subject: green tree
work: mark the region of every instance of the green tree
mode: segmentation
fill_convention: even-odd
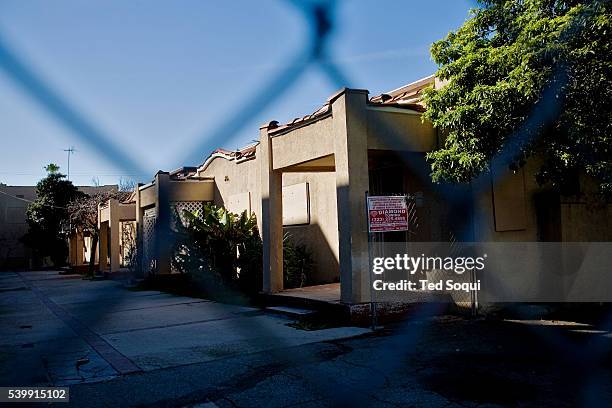
[[[51,163],[44,167],[44,169],[50,174],[60,173],[59,172],[60,168],[57,164],[53,163]]]
[[[35,201],[29,205],[26,214],[29,230],[21,240],[32,249],[39,258],[49,256],[55,266],[63,266],[68,255],[67,232],[62,226],[65,220],[69,219],[67,207],[69,203],[82,195],[70,181],[65,179],[65,175],[61,174],[57,165],[51,164],[45,167],[48,172],[47,176],[38,182],[36,187],[37,197]]]
[[[448,82],[443,88],[426,90],[424,99],[427,106],[424,116],[447,135],[442,147],[428,155],[432,168],[432,178],[436,181],[466,182],[490,167],[491,159],[505,147],[512,147],[517,154],[507,161],[510,167],[521,166],[529,156],[538,155],[543,161],[536,176],[541,185],[548,182],[557,187],[562,187],[579,172],[593,178],[603,193],[612,193],[612,2],[601,0],[480,0],[481,7],[471,11],[471,17],[456,31],[431,46],[431,56],[438,65],[437,78]],[[548,89],[557,106],[554,120],[528,127],[523,126],[535,114]],[[530,142],[513,146],[508,145],[518,132]]]

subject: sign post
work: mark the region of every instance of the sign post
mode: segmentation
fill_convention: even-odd
[[[370,196],[366,190],[365,196],[366,200],[366,208],[368,227],[368,253],[370,284],[371,301],[370,308],[372,330],[376,329],[377,325],[377,317],[376,302],[374,296],[374,291],[372,285],[372,253],[371,245],[373,234],[378,233],[397,231],[408,231],[408,217],[407,198],[405,195],[391,196]]]

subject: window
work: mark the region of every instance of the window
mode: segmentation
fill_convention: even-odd
[[[526,230],[527,224],[525,190],[524,175],[523,168],[515,172],[508,170],[505,174],[500,176],[493,185],[493,201],[495,224],[495,230],[498,232],[509,231]]]
[[[283,209],[283,226],[302,225],[306,225],[310,223],[309,192],[309,187],[307,182],[283,187],[282,191]]]

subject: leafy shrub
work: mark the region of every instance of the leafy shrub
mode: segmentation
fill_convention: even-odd
[[[254,214],[248,215],[246,211],[239,215],[229,212],[224,208],[208,203],[204,207],[202,212],[195,212],[183,211],[184,222],[177,222],[175,232],[176,236],[173,260],[173,266],[180,272],[189,274],[210,292],[216,292],[225,287],[230,290],[238,288],[247,293],[258,293],[261,289],[261,260],[262,246]],[[181,218],[176,214],[176,220]]]
[[[311,275],[313,262],[312,255],[304,245],[293,243],[289,234],[285,234],[283,241],[283,258],[284,280],[284,288],[291,288],[302,287],[309,283],[309,279]]]
[[[192,280],[196,284],[210,296],[229,296],[237,290],[248,295],[253,295],[262,291],[262,260],[263,246],[258,229],[255,214],[248,215],[246,211],[239,214],[234,214],[221,207],[208,203],[204,207],[202,212],[183,211],[183,222],[176,222],[172,264],[179,272],[189,274]],[[284,288],[301,287],[308,283],[313,263],[311,253],[302,245],[295,245],[286,233],[283,240]],[[176,220],[180,220],[179,214],[175,213]]]

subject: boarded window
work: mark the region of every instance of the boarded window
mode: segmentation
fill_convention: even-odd
[[[283,187],[282,193],[283,197],[283,226],[300,225],[310,224],[309,192],[308,182],[297,184]]]
[[[509,231],[526,230],[527,224],[525,190],[524,175],[523,168],[515,172],[509,170],[498,178],[493,179],[497,181],[493,184],[493,199],[495,223],[495,230],[498,232]]]

